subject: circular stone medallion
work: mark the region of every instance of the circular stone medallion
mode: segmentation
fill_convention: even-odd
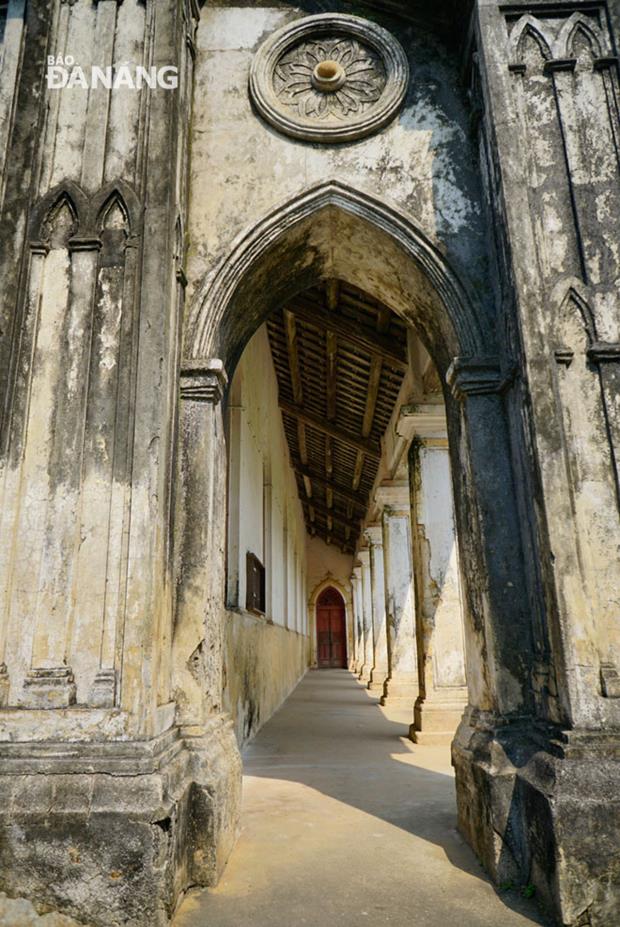
[[[250,94],[259,113],[278,130],[292,137],[315,142],[344,142],[356,140],[377,131],[393,119],[404,99],[409,79],[408,63],[401,45],[385,29],[358,17],[334,14],[322,14],[299,20],[277,31],[259,48],[252,65],[250,79]]]

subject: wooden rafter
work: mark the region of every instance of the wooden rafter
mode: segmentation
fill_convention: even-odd
[[[304,468],[300,461],[294,461],[294,465],[302,477],[306,476],[312,481],[341,497],[350,505],[366,510],[368,503],[367,497],[361,494],[355,494],[348,489],[331,481],[311,470]]]
[[[271,318],[268,325],[269,338],[280,391],[280,403],[293,466],[296,471],[308,532],[351,553],[360,534],[362,513],[367,509],[369,491],[376,474],[381,451],[377,437],[383,433],[389,421],[408,360],[405,325],[374,298],[341,281],[328,279],[322,288],[316,287],[295,298]]]
[[[381,380],[382,364],[382,359],[378,356],[374,356],[371,363],[363,424],[362,429],[362,436],[367,439],[372,430],[376,407],[379,388]]]
[[[329,330],[336,334],[342,341],[370,355],[380,354],[385,361],[395,369],[402,371],[407,369],[406,350],[398,351],[395,347],[394,340],[366,325],[352,322],[340,315],[329,311],[312,303],[301,295],[291,304],[290,309],[298,319],[312,325],[320,330]]]
[[[292,389],[295,402],[299,405],[303,405],[303,391],[300,371],[296,320],[294,314],[288,310],[284,310],[284,316],[287,339],[287,346]]]
[[[330,421],[335,420],[336,416],[337,386],[337,336],[332,330],[326,330],[327,377],[326,389],[327,397],[327,416]]]
[[[347,431],[308,412],[280,398],[280,407],[284,413],[295,418],[302,423],[347,445],[377,460],[381,459],[381,449],[379,445],[369,439],[355,436]]]
[[[317,503],[312,503],[316,514],[322,515],[326,519],[331,519],[344,527],[350,528],[359,534],[361,519],[357,520],[349,520],[344,516]],[[303,503],[306,505],[309,503]]]
[[[358,451],[356,459],[352,481],[352,488],[353,492],[357,491],[359,487],[363,470],[364,460],[364,454],[362,451]]]
[[[327,281],[326,288],[326,297],[328,309],[332,312],[336,311],[338,307],[340,288],[340,282],[336,279],[331,279]]]

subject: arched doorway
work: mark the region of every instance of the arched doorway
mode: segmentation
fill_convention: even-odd
[[[341,595],[334,587],[327,587],[319,596],[316,608],[317,659],[318,669],[333,668],[346,668],[347,662],[345,604]]]
[[[510,403],[517,409],[522,396],[513,392],[514,379],[502,363],[486,300],[462,282],[445,256],[408,217],[387,203],[333,180],[298,193],[240,234],[219,266],[208,273],[197,288],[188,311],[181,376],[183,403],[181,413],[180,468],[182,475],[180,517],[190,529],[183,533],[183,580],[179,588],[175,639],[184,644],[173,655],[173,670],[190,708],[201,698],[184,656],[188,640],[209,642],[209,697],[215,702],[222,683],[218,675],[224,637],[221,606],[226,542],[226,413],[235,403],[227,388],[245,348],[257,330],[292,299],[332,280],[357,289],[367,298],[381,302],[404,323],[404,332],[389,345],[406,346],[414,335],[424,344],[440,378],[445,404],[463,585],[469,707],[453,744],[460,827],[491,870],[502,867],[482,825],[495,783],[490,779],[479,789],[477,744],[482,736],[490,751],[494,737],[488,718],[521,717],[531,709],[532,626],[523,589],[530,589],[531,573],[526,567],[514,467],[521,463],[512,453],[512,441],[520,426],[507,414]],[[321,428],[321,415],[303,413],[307,424]],[[282,412],[302,404],[280,396]],[[374,452],[365,439],[354,446],[366,455]],[[502,507],[496,505],[501,487]],[[499,855],[513,852],[503,847]]]

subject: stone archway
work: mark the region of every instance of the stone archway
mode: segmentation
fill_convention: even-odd
[[[185,577],[179,588],[176,634],[197,644],[205,637],[203,601],[208,601],[207,637],[212,655],[221,650],[221,598],[225,479],[224,433],[220,400],[242,350],[255,330],[283,301],[321,278],[337,276],[379,297],[416,330],[430,352],[443,379],[464,584],[467,654],[470,704],[454,745],[462,829],[495,875],[519,867],[523,846],[496,845],[493,830],[502,831],[505,823],[493,821],[494,778],[470,746],[482,740],[491,749],[493,719],[520,717],[531,710],[532,637],[526,595],[529,580],[524,563],[508,421],[503,393],[510,388],[510,376],[500,363],[492,325],[445,259],[408,218],[389,205],[334,181],[306,190],[238,237],[229,255],[198,289],[188,316],[182,372],[182,491],[186,508],[178,507],[184,524],[200,527],[182,531]],[[187,692],[185,663],[175,658],[177,687]],[[205,691],[218,689],[218,663],[213,659]],[[187,697],[188,723],[194,711],[205,710]],[[495,501],[501,485],[503,505],[499,512]]]

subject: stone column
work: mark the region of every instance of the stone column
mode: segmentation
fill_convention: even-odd
[[[365,657],[364,615],[363,592],[362,569],[361,563],[356,562],[353,572],[353,583],[356,594],[356,625],[355,629],[356,639],[356,663],[354,671],[358,676],[361,673]]]
[[[384,684],[388,675],[388,655],[385,586],[383,547],[383,533],[380,525],[373,525],[366,529],[365,536],[369,544],[370,552],[371,591],[372,611],[372,639],[373,663],[368,682],[368,688],[383,693]]]
[[[619,377],[614,377],[620,342],[619,274],[620,270],[620,168],[617,145],[617,80],[618,10],[600,18],[564,0],[550,7],[525,2],[514,13],[497,0],[476,0],[473,18],[470,98],[473,103],[490,226],[497,230],[504,357],[503,395],[485,396],[489,367],[456,358],[449,380],[463,404],[472,452],[482,466],[481,414],[488,427],[507,411],[513,459],[521,477],[514,487],[522,531],[532,660],[522,711],[490,721],[479,716],[460,729],[455,755],[461,827],[495,877],[501,879],[509,861],[563,925],[618,923],[620,919],[617,854],[620,837],[620,806],[608,798],[620,791],[620,690],[614,682],[620,669],[620,556],[620,486],[618,462]],[[495,651],[486,671],[496,677],[501,700],[507,703],[526,662],[527,644],[521,639],[522,655],[511,659],[507,646]],[[494,504],[507,519],[508,492],[498,479],[484,516],[489,521]],[[509,383],[509,355],[519,375]],[[495,454],[495,442],[487,438],[487,454]]]
[[[463,618],[459,570],[445,414],[443,406],[421,404],[413,411],[404,413],[399,424],[399,431],[413,438],[409,454],[409,467],[411,488],[413,557],[417,604],[420,688],[414,711],[414,721],[410,731],[411,738],[418,743],[450,744],[467,704]]]
[[[397,701],[414,704],[419,694],[418,660],[417,655],[415,595],[412,555],[410,493],[408,484],[381,486],[375,496],[377,503],[383,506],[382,521],[384,545],[385,587],[387,618],[389,674],[385,683],[382,703]]]
[[[348,625],[347,636],[349,650],[348,659],[348,667],[354,673],[357,663],[358,653],[357,646],[358,642],[357,635],[357,627],[359,608],[355,578],[353,572],[349,578],[351,593],[351,608]]]
[[[360,581],[363,621],[363,638],[362,661],[359,671],[359,680],[367,684],[369,681],[373,663],[372,612],[372,593],[370,563],[370,550],[362,549],[358,554],[358,559],[361,564],[361,583]]]
[[[193,621],[205,613],[198,591],[185,588],[177,615],[173,514],[185,505],[175,476],[179,430],[179,364],[185,288],[183,227],[187,200],[187,157],[198,7],[194,4],[75,0],[69,3],[27,3],[11,116],[14,122],[1,202],[0,393],[2,397],[0,455],[0,739],[1,743],[0,798],[1,889],[11,895],[26,895],[45,907],[62,908],[95,927],[124,922],[153,927],[167,923],[185,886],[216,880],[235,833],[239,764],[231,728],[217,711],[219,682],[206,647],[178,651],[186,665],[173,667],[172,636],[186,632],[184,606],[193,601]],[[91,65],[116,67],[131,58],[137,67],[178,69],[177,90],[97,86],[53,91],[45,85],[46,55],[72,55],[88,75]],[[184,413],[183,437],[199,466],[208,461],[209,414],[191,398]],[[196,578],[199,556],[185,540],[186,574]],[[231,799],[221,807],[216,795],[224,780]],[[187,487],[202,486],[200,473],[187,471]],[[202,544],[202,527],[193,524],[189,534]],[[206,667],[207,696],[199,676]]]

